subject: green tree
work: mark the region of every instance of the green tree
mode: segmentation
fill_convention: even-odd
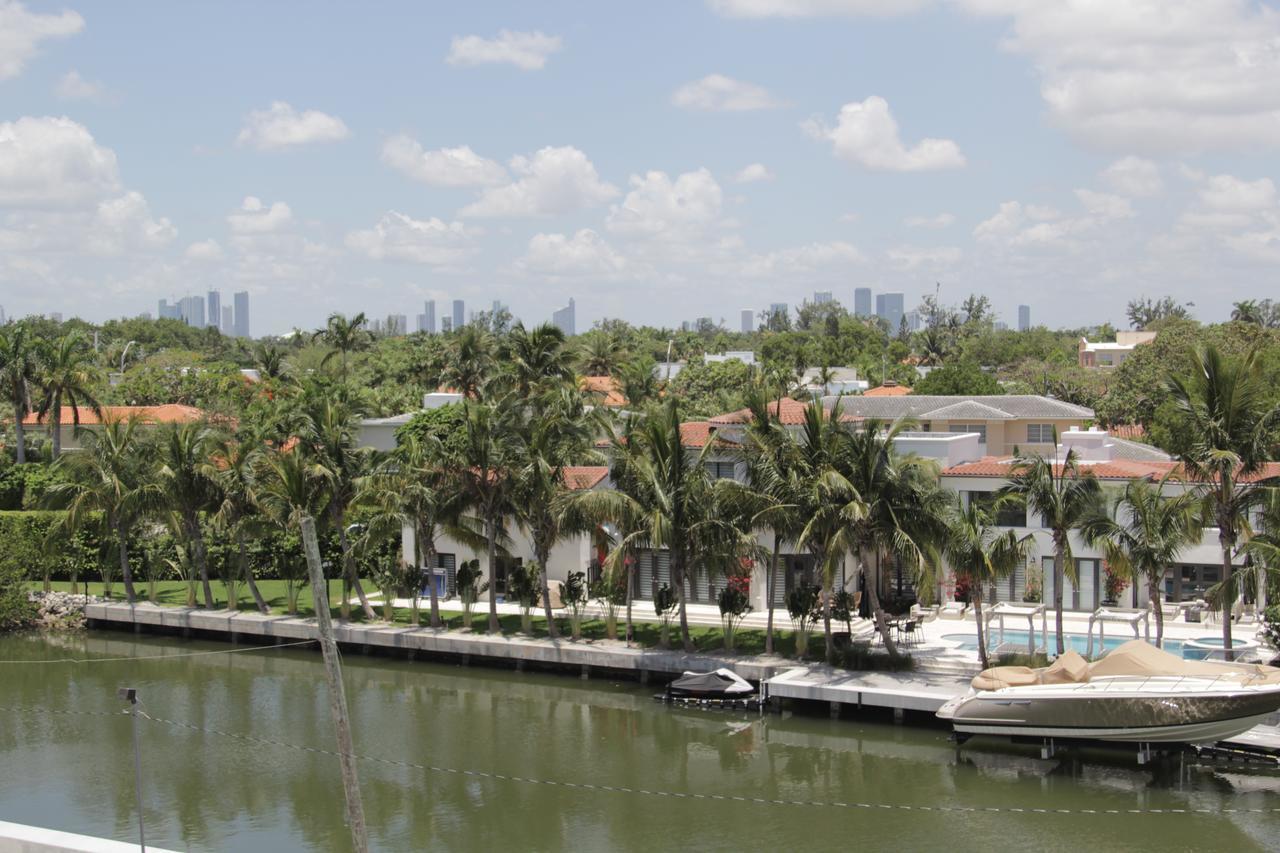
[[[64,522],[68,536],[73,536],[100,523],[115,539],[127,600],[132,604],[136,599],[129,554],[130,536],[135,526],[146,513],[159,507],[164,498],[159,485],[148,477],[146,459],[151,450],[143,441],[134,420],[108,419],[100,429],[88,434],[82,451],[61,457],[55,464],[61,479],[45,493],[46,506],[67,510]]]
[[[593,331],[582,337],[579,347],[579,369],[583,375],[594,376],[606,376],[613,375],[625,361],[625,348],[618,336],[604,331]]]
[[[1026,506],[1028,512],[1041,516],[1045,527],[1050,530],[1055,552],[1053,572],[1056,643],[1057,653],[1062,654],[1065,649],[1063,631],[1063,597],[1064,577],[1068,571],[1074,580],[1076,574],[1070,538],[1072,532],[1080,529],[1086,521],[1096,515],[1102,498],[1099,482],[1090,470],[1081,467],[1074,449],[1069,449],[1062,463],[1038,454],[1021,453],[1016,456],[1009,484],[1001,491],[999,500],[1014,499]]]
[[[260,529],[260,521],[255,492],[257,487],[255,473],[259,466],[258,457],[263,450],[264,444],[260,436],[251,430],[239,434],[215,438],[212,454],[206,462],[204,475],[217,483],[220,500],[215,509],[213,519],[219,528],[232,534],[235,541],[238,570],[260,612],[267,615],[270,610],[257,585],[253,570],[248,560],[247,535]]]
[[[1170,295],[1154,300],[1143,296],[1129,302],[1126,309],[1126,314],[1130,322],[1131,327],[1138,329],[1146,329],[1159,322],[1170,319],[1189,319],[1189,313],[1186,307],[1177,303]]]
[[[257,459],[255,502],[265,515],[282,533],[281,546],[271,553],[279,575],[285,581],[288,613],[297,613],[298,593],[306,574],[299,570],[303,560],[300,526],[302,518],[308,517],[323,521],[328,517],[327,504],[331,495],[325,473],[302,452],[272,448],[262,453]],[[327,604],[327,589],[323,594]]]
[[[989,665],[982,611],[983,590],[993,583],[1012,574],[1018,566],[1024,563],[1034,546],[1034,538],[1030,533],[1018,538],[1012,530],[1002,532],[994,525],[992,516],[976,502],[958,499],[950,520],[943,547],[943,554],[957,575],[968,580],[977,624],[980,662],[984,669]]]
[[[214,510],[222,500],[217,483],[210,475],[208,463],[215,445],[216,433],[200,421],[162,427],[157,446],[158,467],[154,477],[163,494],[165,503],[178,518],[182,538],[188,547],[202,587],[205,608],[214,609],[214,599],[210,583],[208,551],[201,522],[202,516]]]
[[[40,371],[40,350],[37,340],[32,337],[25,321],[0,328],[0,385],[14,415],[16,458],[18,465],[27,462],[26,453],[24,418],[32,410],[31,386],[35,383]]]
[[[566,383],[572,379],[571,352],[565,345],[565,335],[559,328],[547,323],[527,331],[522,323],[517,323],[507,336],[504,345],[506,365],[512,376],[516,392],[523,398],[546,391],[560,383]]]
[[[1196,369],[1187,376],[1170,376],[1167,387],[1181,412],[1193,425],[1192,439],[1180,456],[1182,467],[1204,505],[1206,521],[1216,525],[1222,557],[1222,580],[1218,598],[1223,613],[1222,624],[1224,648],[1228,660],[1233,659],[1231,607],[1238,593],[1234,580],[1233,554],[1241,541],[1250,535],[1249,517],[1262,502],[1269,484],[1260,476],[1274,443],[1275,430],[1280,421],[1280,407],[1266,401],[1258,363],[1258,349],[1251,349],[1240,360],[1228,361],[1214,346],[1196,349]]]
[[[455,332],[450,343],[448,357],[442,376],[444,383],[470,399],[479,399],[494,369],[494,349],[492,336],[483,328],[474,324],[470,324]]]
[[[72,332],[51,342],[42,348],[41,367],[38,380],[41,394],[37,412],[40,419],[48,418],[52,437],[52,458],[56,460],[61,454],[61,416],[64,403],[71,408],[74,426],[79,427],[80,407],[86,407],[100,415],[101,407],[93,392],[99,378],[93,364],[93,354],[87,342],[79,332]]]
[[[366,327],[367,321],[366,315],[362,312],[350,318],[340,313],[331,314],[326,323],[326,327],[313,333],[312,340],[319,340],[332,349],[323,359],[322,364],[326,365],[335,357],[339,357],[342,382],[346,384],[349,373],[348,360],[352,353],[368,349],[371,344],[372,338]]]
[[[919,395],[999,395],[1005,393],[1003,388],[993,375],[984,371],[973,362],[960,362],[946,365],[933,369],[915,384],[913,392]]]
[[[1157,645],[1162,646],[1164,626],[1160,592],[1168,568],[1176,563],[1182,551],[1200,541],[1202,533],[1196,497],[1189,491],[1169,498],[1162,494],[1166,480],[1155,486],[1145,480],[1134,479],[1112,500],[1110,513],[1100,512],[1087,519],[1082,527],[1082,535],[1093,547],[1100,547],[1113,570],[1134,580],[1146,580],[1149,599],[1155,612]]]

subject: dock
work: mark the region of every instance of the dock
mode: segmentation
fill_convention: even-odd
[[[969,676],[923,672],[854,672],[825,667],[795,667],[766,681],[762,687],[769,699],[787,699],[829,703],[833,712],[838,712],[840,706],[871,707],[892,709],[896,712],[911,711],[934,713],[949,699],[968,689]]]

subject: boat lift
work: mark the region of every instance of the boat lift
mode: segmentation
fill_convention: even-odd
[[[1129,625],[1132,629],[1134,639],[1142,639],[1150,643],[1150,611],[1143,609],[1117,609],[1100,607],[1089,617],[1087,658],[1092,659],[1094,646],[1094,625],[1098,625],[1099,649],[1105,649],[1105,626],[1108,622]],[[1143,629],[1141,637],[1138,630],[1140,623]]]
[[[1028,654],[1034,654],[1036,650],[1036,635],[1035,616],[1040,616],[1042,648],[1048,650],[1047,620],[1045,605],[1028,603],[1018,604],[1010,602],[999,602],[983,612],[984,632],[990,642],[992,621],[999,619],[999,642],[994,645],[997,649],[1004,644],[1005,622],[1006,617],[1026,618],[1028,622],[1028,639],[1027,650]]]

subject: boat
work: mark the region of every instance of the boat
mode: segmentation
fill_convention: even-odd
[[[760,698],[752,684],[728,668],[720,668],[709,672],[696,672],[686,671],[678,678],[669,683],[664,693],[654,695],[656,700],[687,706],[733,708],[759,708]]]
[[[1119,646],[1093,664],[1072,650],[1063,653],[1048,668],[998,667],[985,670],[973,679],[969,691],[946,702],[936,714],[962,735],[982,734],[1021,737],[1121,742],[1208,744],[1230,738],[1249,730],[1280,708],[1280,668],[1253,664],[1182,660],[1139,639]]]

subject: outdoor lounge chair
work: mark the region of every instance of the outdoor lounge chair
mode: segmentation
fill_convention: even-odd
[[[943,605],[938,612],[938,617],[942,619],[958,620],[964,618],[967,611],[968,605],[960,602],[952,601]]]

